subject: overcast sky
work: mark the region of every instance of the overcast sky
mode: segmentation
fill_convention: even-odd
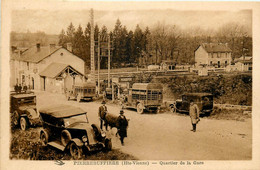
[[[147,26],[151,27],[157,23],[162,22],[169,25],[177,25],[183,28],[187,28],[200,26],[201,28],[208,29],[206,28],[214,29],[218,28],[224,24],[230,22],[238,22],[252,29],[252,10],[246,10],[227,11],[219,10],[189,10],[163,9],[126,10],[128,9],[120,10],[96,10],[94,7],[94,13],[95,21],[100,27],[104,25],[108,27],[111,31],[113,29],[116,21],[119,18],[122,24],[127,26],[128,30],[134,30],[138,23],[143,28]],[[89,9],[75,10],[66,9],[50,10],[42,9],[38,10],[32,9],[27,9],[25,10],[13,10],[12,13],[11,30],[18,32],[25,32],[28,30],[32,32],[41,31],[50,34],[59,34],[62,29],[66,29],[71,21],[77,28],[80,23],[84,29],[90,20],[90,14]]]

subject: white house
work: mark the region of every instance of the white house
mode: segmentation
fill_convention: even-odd
[[[28,85],[31,89],[40,90],[44,90],[54,92],[58,92],[62,93],[67,89],[71,89],[73,83],[85,81],[85,75],[84,77],[85,69],[85,61],[75,55],[71,51],[71,46],[72,45],[68,44],[68,50],[64,48],[51,44],[48,46],[41,46],[39,43],[32,47],[22,51],[16,48],[12,48],[10,63],[11,71],[11,80],[10,84],[13,88],[15,84]]]
[[[206,66],[213,66],[217,68],[224,68],[229,65],[230,65],[232,60],[231,55],[232,51],[228,46],[226,42],[226,44],[218,43],[204,43],[200,45],[199,45],[197,49],[195,51],[195,66],[198,67],[203,65]]]

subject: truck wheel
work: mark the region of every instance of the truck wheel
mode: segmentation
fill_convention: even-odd
[[[43,130],[42,130],[40,135],[40,139],[43,146],[46,146],[49,140],[49,135],[47,131]]]
[[[20,128],[25,131],[28,127],[28,122],[26,118],[25,117],[21,117],[20,122]]]
[[[82,158],[82,152],[83,154],[82,149],[82,148],[78,146],[77,146],[75,142],[71,142],[70,146],[69,146],[71,157],[72,155],[73,159],[78,159]]]
[[[77,102],[80,102],[81,98],[78,94],[77,98]]]
[[[138,103],[137,106],[137,113],[142,114],[143,114],[143,110],[144,111],[142,103]]]
[[[61,142],[63,146],[66,146],[69,142],[69,140],[70,142],[72,138],[70,132],[67,130],[63,130],[61,134]]]

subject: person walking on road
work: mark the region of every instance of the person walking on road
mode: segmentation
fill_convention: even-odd
[[[200,121],[199,116],[199,109],[197,105],[193,103],[195,102],[192,100],[190,102],[189,116],[190,115],[192,126],[192,130],[190,131],[196,132],[196,126],[199,121]]]
[[[122,110],[120,110],[120,114],[117,120],[118,126],[118,132],[120,139],[122,145],[124,145],[124,138],[127,137],[127,131],[128,121],[125,116],[124,113],[124,111]]]
[[[105,123],[105,117],[107,112],[107,108],[105,104],[106,104],[105,100],[103,100],[101,104],[103,105],[99,107],[98,115],[100,119],[100,129],[103,130],[103,123]]]

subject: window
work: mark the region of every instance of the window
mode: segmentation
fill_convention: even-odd
[[[27,62],[27,70],[29,70],[29,62]]]
[[[210,65],[212,65],[212,61],[210,61]]]

